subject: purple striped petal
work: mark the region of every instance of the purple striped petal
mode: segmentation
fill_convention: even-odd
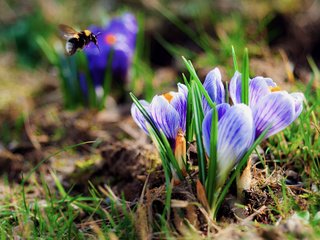
[[[149,134],[148,130],[146,126],[146,120],[142,114],[139,110],[134,103],[133,103],[131,107],[131,114],[133,118],[136,123],[145,133]],[[139,101],[149,114],[150,114],[150,105],[147,101],[143,100],[141,100]]]
[[[224,183],[231,170],[244,155],[251,146],[253,142],[255,129],[251,109],[247,106],[243,104],[238,104],[229,108],[227,111],[219,121],[218,124],[218,150],[217,148],[218,156],[218,185],[222,186]],[[203,123],[203,135],[205,150],[209,156],[210,150],[210,134],[212,115],[212,109],[205,117]]]
[[[278,85],[270,78],[264,78],[264,79],[266,83],[269,87],[275,87]]]
[[[232,100],[233,104],[236,104],[241,103],[241,74],[237,71],[236,71],[230,82],[229,87],[229,93],[230,97]]]
[[[186,123],[187,105],[187,99],[184,93],[180,93],[180,92],[173,95],[174,96],[170,103],[176,110],[178,112],[179,118],[179,127],[184,133],[186,129]]]
[[[296,109],[294,98],[286,92],[282,91],[278,92],[274,92],[269,94],[265,96],[259,101],[257,105],[253,106],[253,110],[254,120],[256,127],[256,134],[255,138],[258,138],[263,131],[270,125],[272,125],[265,137],[266,138],[277,133],[282,130],[286,127],[293,122],[296,116]]]
[[[155,96],[152,101],[150,105],[150,108],[152,117],[157,125],[164,133],[168,139],[170,143],[174,143],[177,133],[179,126],[180,121],[180,117],[178,113],[174,107],[162,96]]]
[[[295,114],[293,122],[299,115],[300,115],[303,109],[303,101],[305,98],[303,94],[304,93],[297,92],[295,93],[289,94],[292,96],[295,106]]]
[[[250,97],[249,104],[251,106],[255,106],[260,99],[264,96],[271,93],[268,83],[272,79],[264,78],[259,76],[252,79],[249,84],[249,99]]]
[[[243,156],[253,143],[255,130],[252,113],[251,109],[247,106],[243,104],[239,104],[231,107],[221,119],[219,122],[218,131],[218,155],[219,167],[221,172],[227,172],[231,170],[234,166]]]
[[[213,102],[220,104],[225,102],[225,91],[224,86],[221,79],[221,74],[218,68],[215,68],[208,73],[203,84],[204,87],[208,93]],[[210,110],[210,107],[207,101],[204,96],[202,97],[203,103],[203,108],[205,113]]]
[[[178,92],[184,94],[184,95],[187,100],[188,94],[188,90],[187,86],[186,86],[183,84],[179,83],[177,84],[178,88]]]
[[[217,108],[216,106],[218,113],[218,119],[219,121],[228,110],[229,110],[230,106],[228,103],[223,103],[218,105],[217,104]]]

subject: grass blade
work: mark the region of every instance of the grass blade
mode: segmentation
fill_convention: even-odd
[[[213,208],[215,190],[216,186],[217,166],[217,152],[218,132],[218,116],[216,108],[214,106],[212,113],[211,131],[210,136],[210,156],[209,161],[208,174],[206,184],[206,189],[207,197],[210,208]]]
[[[238,66],[237,59],[235,51],[234,46],[232,46],[232,54],[234,69],[236,71],[238,71]]]
[[[241,100],[243,104],[249,105],[249,63],[248,50],[249,49],[245,48],[243,60],[242,78],[241,84],[242,82],[241,91]]]
[[[191,85],[192,100],[192,104],[194,116],[194,126],[196,138],[199,164],[199,177],[202,184],[203,185],[205,184],[206,178],[206,158],[203,144],[202,135],[202,127],[203,115],[203,111],[201,103],[201,96],[197,86],[195,82],[192,82]]]
[[[196,73],[194,68],[191,62],[186,60],[183,56],[182,58],[183,60],[193,80],[194,80],[198,87],[200,91],[204,96],[208,102],[209,106],[212,108],[214,107],[214,103],[210,97],[208,93],[203,86],[203,85]]]

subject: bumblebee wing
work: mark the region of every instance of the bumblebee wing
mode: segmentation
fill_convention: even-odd
[[[63,24],[60,24],[59,27],[60,33],[63,38],[68,39],[69,39],[76,36],[78,32],[71,27]]]

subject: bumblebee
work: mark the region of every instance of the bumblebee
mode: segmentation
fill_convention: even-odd
[[[94,34],[89,30],[83,30],[79,32],[75,30],[71,27],[60,23],[59,27],[62,37],[67,40],[65,47],[66,53],[66,54],[70,56],[74,54],[78,49],[82,49],[86,46],[91,42],[93,42],[100,52],[100,50],[98,45],[97,36],[101,33]]]

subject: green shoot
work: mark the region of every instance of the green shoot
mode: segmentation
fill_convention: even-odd
[[[212,209],[214,202],[214,198],[216,186],[217,166],[217,153],[218,133],[218,116],[217,109],[213,108],[212,114],[212,118],[210,140],[210,154],[208,171],[207,176],[208,174],[206,185],[206,190],[209,205]]]
[[[196,136],[197,148],[198,155],[199,161],[199,177],[202,184],[204,185],[206,180],[206,158],[203,144],[202,135],[202,123],[204,116],[202,107],[201,102],[201,97],[200,92],[198,88],[198,86],[195,82],[191,82],[191,88],[192,104],[194,116],[194,127]]]
[[[241,89],[241,100],[243,104],[249,105],[249,61],[248,50],[249,49],[245,48],[243,59],[242,79],[241,84],[242,82]]]
[[[232,55],[234,67],[234,70],[235,72],[238,71],[238,66],[237,59],[235,51],[234,46],[232,46]]]

